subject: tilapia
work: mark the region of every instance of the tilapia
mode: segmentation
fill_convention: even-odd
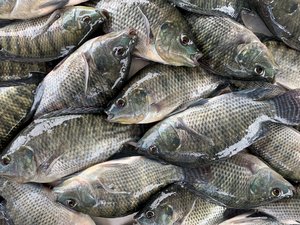
[[[273,168],[283,176],[288,179],[298,182],[300,181],[300,167],[299,169],[300,161],[300,132],[295,129],[283,125],[270,123],[267,127],[268,132],[264,138],[258,141],[251,146],[250,145],[251,152],[260,157],[265,161]]]
[[[129,28],[133,28],[137,30],[138,37],[139,37],[135,53],[136,56],[152,61],[177,66],[188,66],[193,67],[198,65],[198,61],[201,56],[191,37],[187,24],[177,9],[173,7],[165,0],[148,0],[150,1],[138,0],[131,1],[125,0],[103,0],[98,3],[97,8],[107,12],[108,16],[108,20],[104,25],[104,31],[108,33],[114,31],[123,30]]]
[[[86,1],[88,0],[1,0],[0,3],[0,19],[10,19],[8,20],[19,19],[23,20],[26,19],[30,19],[43,16],[63,7],[68,6],[75,5]]]
[[[215,225],[220,223],[224,221],[224,213],[226,208],[212,203],[203,198],[197,196],[191,192],[184,189],[177,185],[173,185],[154,196],[152,198],[147,204],[135,217],[137,224],[142,225],[172,225],[176,224],[187,225]]]
[[[195,100],[212,96],[222,89],[228,86],[226,80],[208,73],[204,70],[200,68],[174,67],[156,64],[158,65],[151,65],[139,72],[127,85],[122,92],[112,103],[108,108],[106,112],[108,115],[108,121],[127,124],[138,123],[151,123],[161,120],[171,113],[176,109],[183,108],[191,102]]]
[[[299,26],[300,16],[300,10],[299,6],[300,6],[299,0],[274,1],[266,0],[248,0],[250,7],[258,13],[269,29],[274,35],[280,39],[286,44],[292,48],[297,49],[295,50],[300,50],[300,30]]]
[[[264,43],[268,48],[270,52],[274,55],[275,59],[279,66],[279,71],[276,76],[276,82],[286,88],[291,89],[295,89],[300,88],[300,78],[299,74],[300,68],[300,53],[297,51],[288,47],[283,43],[274,41],[266,41],[268,42],[264,42]]]
[[[89,216],[69,210],[60,204],[56,203],[54,194],[48,189],[39,184],[19,184],[13,181],[1,178],[0,183],[0,187],[1,195],[5,200],[4,206],[6,211],[10,218],[8,218],[12,221],[13,225],[40,225],[44,224],[51,225],[96,225],[93,221]]]
[[[100,27],[105,18],[103,14],[94,8],[79,6],[72,7],[68,7],[60,11],[53,12],[51,15],[31,20],[15,22],[4,27],[0,28],[0,44],[1,48],[0,53],[0,59],[5,60],[28,62],[40,62],[51,61],[66,56],[84,41],[86,40],[89,35]]]
[[[120,87],[127,77],[129,71],[131,60],[131,54],[135,46],[137,37],[134,30],[127,30],[98,37],[91,40],[82,45],[79,49],[72,54],[62,63],[46,76],[39,88],[37,94],[38,107],[35,116],[36,118],[55,111],[75,111],[79,109],[84,110],[98,109],[105,106],[117,93]]]
[[[259,225],[282,225],[284,224],[271,217],[263,216],[256,217],[254,216],[245,216],[241,215],[243,216],[238,216],[228,220],[218,225],[221,225]]]
[[[240,24],[227,17],[203,16],[195,14],[186,14],[186,18],[195,37],[195,42],[197,46],[203,54],[203,56],[199,61],[200,65],[206,68],[217,75],[246,80],[265,80],[270,82],[274,81],[278,68],[273,56],[265,45],[249,30]]]
[[[1,156],[0,169],[0,175],[8,177],[22,183],[28,182],[49,183],[98,163],[105,161],[115,153],[119,151],[122,145],[127,142],[137,140],[140,136],[142,131],[141,127],[136,126],[113,124],[106,121],[104,115],[90,115],[77,115],[59,116],[51,118],[39,119],[33,122],[18,135]]]
[[[272,121],[289,125],[297,125],[300,121],[300,112],[299,108],[300,100],[300,90],[294,90],[275,96],[272,89],[262,88],[225,94],[208,100],[203,100],[193,107],[172,116],[160,122],[150,129],[136,145],[140,152],[150,157],[162,159],[166,161],[180,165],[192,166],[201,165],[216,160],[225,159],[243,150],[264,136],[266,132],[265,125],[266,122]]]
[[[128,215],[139,209],[147,200],[150,196],[169,184],[184,179],[181,168],[171,165],[164,165],[160,163],[143,157],[138,156],[136,157],[131,157],[110,161],[93,166],[70,178],[54,188],[54,192],[57,196],[57,201],[73,209],[93,216],[108,217],[118,217]]]

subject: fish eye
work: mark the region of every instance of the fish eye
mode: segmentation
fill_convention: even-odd
[[[122,98],[120,98],[116,100],[116,106],[119,108],[123,108],[126,104],[126,100]]]
[[[260,66],[256,66],[254,70],[255,73],[260,76],[264,76],[265,74],[265,69],[264,68]]]
[[[157,154],[158,152],[158,147],[154,145],[151,145],[149,148],[149,153],[152,154]]]
[[[119,57],[124,55],[126,51],[127,50],[123,47],[115,47],[113,50],[114,55]]]
[[[90,23],[91,21],[91,17],[89,16],[84,16],[82,19],[83,22],[86,23]]]
[[[273,191],[271,192],[274,197],[280,197],[278,196],[282,195],[282,190],[279,188],[275,188],[271,190]]]
[[[184,46],[186,46],[190,44],[191,42],[191,41],[187,35],[182,34],[180,38],[180,43]]]
[[[77,206],[77,202],[73,199],[68,199],[70,200],[66,200],[66,204],[71,208],[73,208]]]
[[[145,214],[148,219],[150,219],[154,217],[155,215],[156,214],[152,211],[150,210],[145,213]]]
[[[4,165],[9,165],[11,161],[11,157],[7,155],[5,156],[3,156],[1,160],[1,163]]]

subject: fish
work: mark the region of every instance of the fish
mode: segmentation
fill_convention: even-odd
[[[185,189],[178,185],[172,185],[165,189],[154,196],[152,198],[143,209],[138,212],[135,216],[136,224],[143,225],[171,225],[175,224],[190,225],[215,225],[220,223],[224,221],[224,213],[227,209],[225,207],[212,203],[203,198],[200,197]]]
[[[112,102],[108,107],[106,111],[109,121],[125,124],[150,123],[160,121],[174,111],[178,110],[185,107],[191,102],[212,96],[217,93],[228,85],[226,80],[208,73],[202,68],[175,67],[159,64],[154,65],[150,65],[137,74],[127,85],[119,95]]]
[[[296,188],[296,193],[294,197],[290,199],[284,199],[279,201],[275,203],[273,203],[257,208],[258,211],[261,212],[268,214],[275,218],[279,221],[285,224],[300,224],[300,214],[299,210],[300,206],[300,188],[298,184],[295,188]]]
[[[300,50],[300,30],[298,22],[300,20],[300,16],[299,1],[297,0],[278,1],[260,0],[249,0],[249,5],[252,10],[257,12],[261,18],[265,23],[269,29],[273,34],[287,45],[293,49]]]
[[[119,217],[131,214],[141,207],[142,204],[146,202],[149,197],[167,185],[183,179],[182,169],[176,166],[164,164],[139,156],[134,156],[105,162],[98,164],[83,171],[73,176],[54,188],[53,191],[57,197],[57,201],[66,206],[74,210],[85,213],[92,216],[111,218],[115,217]]]
[[[259,225],[284,225],[284,224],[271,217],[265,216],[245,216],[241,215],[228,220],[224,222],[219,224],[220,225]]]
[[[1,0],[0,3],[0,19],[11,20],[19,19],[20,20],[30,19],[39,17],[44,16],[58,9],[68,6],[76,5],[86,1],[88,0],[24,0]]]
[[[55,11],[50,15],[35,19],[15,22],[7,25],[7,26],[0,28],[0,59],[22,62],[46,62],[65,57],[84,41],[88,38],[91,33],[99,29],[106,18],[104,14],[94,8],[81,6],[76,6],[72,7],[68,7],[59,11]]]
[[[195,193],[199,195],[208,197],[214,202],[228,208],[243,209],[250,209],[283,199],[292,197],[295,190],[293,185],[255,156],[245,153],[240,153],[228,159],[191,169],[189,174],[194,174],[194,177],[190,176],[186,182],[187,187]]]
[[[230,80],[229,81],[230,85],[230,89],[232,92],[237,91],[261,88],[269,89],[270,90],[269,93],[274,96],[276,95],[283,94],[288,90],[280,85],[274,84],[268,82],[262,81],[250,81],[236,80],[232,79]]]
[[[179,165],[194,167],[200,165],[207,164],[213,161],[226,159],[243,150],[264,136],[267,131],[264,124],[271,121],[288,125],[297,125],[300,121],[300,114],[299,107],[300,101],[299,97],[300,93],[299,90],[293,90],[274,96],[273,89],[259,88],[225,94],[214,98],[201,100],[193,106],[184,111],[173,115],[163,120],[148,130],[142,138],[136,143],[136,147],[140,153],[149,157],[162,160]]]
[[[238,20],[239,17],[242,10],[249,9],[248,2],[249,1],[239,0],[214,0],[210,1],[204,0],[170,0],[170,2],[183,9],[192,12],[204,15],[223,16],[228,16],[233,19]]]
[[[51,190],[47,188],[40,184],[20,184],[11,180],[8,180],[4,178],[1,178],[0,185],[1,195],[4,199],[4,207],[6,212],[9,216],[9,222],[11,219],[12,225],[23,225],[27,224],[34,225],[39,225],[43,224],[52,225],[95,225],[92,219],[87,215],[79,213],[69,210],[65,207],[55,202],[55,197]]]
[[[39,88],[37,92],[37,102],[38,106],[35,113],[35,119],[47,114],[59,111],[61,112],[88,111],[94,110],[99,112],[99,108],[105,107],[108,103],[118,92],[120,88],[126,80],[128,75],[131,62],[131,54],[135,46],[137,39],[135,31],[131,29],[128,30],[112,33],[89,40],[46,76]]]
[[[267,41],[263,43],[268,47],[268,48],[275,58],[275,59],[279,66],[279,71],[276,76],[276,83],[288,89],[296,89],[300,88],[300,80],[299,76],[300,64],[300,58],[299,60],[300,53],[296,50],[290,48],[283,43],[276,41]]]
[[[300,154],[300,132],[293,128],[278,124],[271,123],[267,125],[268,132],[263,139],[259,140],[249,147],[252,153],[260,157],[261,158],[284,177],[295,182],[300,182],[300,171],[299,167],[300,161],[299,162]]]
[[[198,65],[198,61],[202,54],[199,51],[195,45],[186,22],[178,10],[169,4],[164,0],[152,0],[148,1],[140,0],[129,1],[125,0],[101,0],[96,6],[99,10],[104,11],[108,14],[108,19],[104,24],[104,31],[108,33],[113,31],[117,31],[129,28],[134,28],[137,32],[139,38],[134,55],[151,61],[169,65],[194,67]]]
[[[130,141],[136,141],[142,134],[143,130],[141,126],[124,125],[114,124],[107,122],[104,115],[100,114],[79,114],[75,115],[66,115],[40,119],[34,121],[22,131],[16,137],[0,156],[0,175],[16,181],[20,183],[36,182],[37,183],[51,183],[71,174],[106,160],[114,154],[121,150],[122,145]]]
[[[204,67],[216,75],[225,76],[233,79],[252,80],[264,80],[273,83],[278,70],[278,66],[273,56],[266,46],[255,36],[255,34],[240,24],[229,18],[217,16],[203,16],[189,13],[184,16],[186,18],[194,35],[194,40],[197,46],[203,54],[203,55],[199,61],[200,66]]]

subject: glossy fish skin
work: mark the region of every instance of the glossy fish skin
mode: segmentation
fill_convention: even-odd
[[[176,185],[172,185],[159,193],[152,198],[149,202],[135,217],[137,224],[142,225],[171,225],[175,224],[190,225],[215,225],[225,220],[223,214],[225,212],[226,208],[209,202],[206,200],[197,196],[191,192]]]
[[[61,64],[46,76],[39,88],[37,95],[40,96],[39,103],[35,116],[36,118],[48,113],[56,111],[71,111],[77,109],[88,109],[105,107],[110,100],[116,95],[121,85],[127,77],[129,71],[131,60],[131,54],[136,43],[137,38],[133,30],[128,30],[97,37],[87,42],[71,55]]]
[[[172,6],[165,0],[152,0],[148,1],[140,0],[131,1],[123,0],[103,0],[98,3],[97,8],[106,11],[108,14],[108,20],[104,25],[105,32],[110,33],[108,32],[123,30],[129,28],[134,28],[137,32],[139,38],[135,53],[136,56],[152,61],[177,66],[185,66],[194,67],[198,64],[197,60],[202,56],[193,42],[186,22],[177,9]]]
[[[60,11],[56,11],[51,15],[31,20],[15,22],[4,27],[0,28],[0,42],[1,48],[0,55],[0,59],[25,62],[42,62],[51,61],[65,56],[73,50],[94,31],[98,29],[105,18],[96,8],[78,6],[68,7]]]
[[[272,124],[268,124],[267,128],[268,132],[264,138],[260,140],[253,144],[250,148],[252,153],[260,157],[279,173],[286,178],[292,180],[296,182],[300,182],[300,170],[299,166],[300,162],[300,132],[295,129],[278,124]]]
[[[221,225],[259,225],[284,225],[284,224],[271,217],[262,216],[258,217],[249,217],[237,216],[237,217],[230,219],[218,225]]]
[[[0,3],[0,19],[10,19],[8,20],[19,19],[23,20],[26,19],[30,19],[43,16],[48,14],[56,10],[57,9],[67,6],[75,5],[86,1],[88,0],[1,0]]]
[[[253,89],[221,95],[208,100],[201,101],[197,105],[177,114],[173,115],[157,124],[145,133],[142,139],[137,143],[140,153],[152,157],[161,159],[171,163],[188,166],[193,166],[202,165],[211,161],[229,158],[231,156],[248,147],[260,138],[264,136],[265,131],[264,126],[265,122],[273,121],[289,125],[297,125],[300,121],[300,113],[298,106],[300,102],[299,98],[300,90],[290,91],[277,96],[272,96],[274,90],[266,89]]]
[[[275,59],[279,66],[279,71],[276,76],[276,82],[286,88],[291,89],[295,89],[300,88],[300,79],[299,75],[300,65],[300,53],[297,51],[288,47],[283,43],[274,41],[266,41],[268,42],[264,42],[264,43],[268,48],[273,55]]]
[[[36,120],[20,133],[2,155],[0,166],[0,175],[2,175],[23,183],[28,182],[49,183],[93,165],[104,161],[120,150],[121,145],[129,141],[133,141],[139,138],[141,134],[141,127],[137,126],[127,126],[108,123],[103,115],[75,115],[61,116]]]
[[[273,82],[278,69],[278,67],[272,55],[265,45],[261,43],[259,39],[248,29],[229,18],[217,16],[203,16],[195,14],[186,14],[186,18],[195,37],[195,42],[197,46],[203,54],[203,57],[199,60],[199,64],[218,75],[236,79],[251,80],[263,80]]]
[[[164,65],[158,65],[148,66],[136,75],[107,109],[108,119],[111,122],[116,122],[125,124],[144,123],[151,123],[161,120],[175,110],[187,104],[198,99],[209,97],[219,90],[225,87],[227,82],[226,80],[216,76],[208,74],[207,72],[200,68],[173,67]],[[121,100],[125,104],[119,104]]]
[[[256,11],[264,21],[267,26],[272,33],[290,47],[295,49],[299,51],[300,49],[300,30],[299,26],[300,14],[299,1],[297,0],[275,1],[265,0],[249,0],[249,5]]]
[[[194,177],[190,176],[187,182],[189,188],[199,195],[207,196],[217,203],[230,208],[249,209],[282,199],[292,197],[293,195],[294,187],[280,175],[269,167],[255,156],[245,153],[240,153],[226,160],[215,162],[205,166],[199,166],[198,168],[192,169],[188,172],[194,175]]]
[[[55,197],[52,192],[48,189],[39,184],[19,184],[13,181],[8,180],[1,178],[0,185],[1,195],[6,201],[5,205],[5,209],[10,218],[14,225],[23,225],[27,224],[34,225],[39,225],[43,224],[52,225],[96,225],[93,221],[89,216],[72,211],[55,202]]]
[[[54,188],[54,192],[57,196],[57,201],[80,212],[86,213],[92,216],[97,216],[109,218],[114,217],[119,217],[131,214],[141,207],[141,205],[147,201],[151,195],[155,193],[167,185],[183,179],[182,169],[173,165],[165,165],[138,155],[137,157],[129,157],[117,160],[108,161],[104,163],[98,164],[83,171],[77,175],[73,176]]]

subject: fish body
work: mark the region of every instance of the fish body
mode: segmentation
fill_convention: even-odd
[[[218,225],[221,225],[259,225],[284,225],[284,224],[271,217],[263,216],[245,216],[241,215],[228,220]]]
[[[98,29],[105,18],[102,13],[94,8],[79,6],[72,7],[68,7],[60,11],[57,11],[50,15],[31,20],[14,22],[4,27],[0,28],[0,42],[1,48],[0,55],[0,59],[25,62],[42,62],[51,61],[66,56],[72,51],[94,31]]]
[[[109,32],[122,30],[130,28],[134,28],[137,32],[139,39],[136,48],[135,55],[142,58],[152,61],[177,66],[187,66],[194,67],[198,64],[197,60],[201,57],[201,55],[193,42],[186,22],[178,10],[170,5],[166,0],[152,0],[148,1],[140,0],[131,1],[123,0],[103,0],[98,3],[97,8],[107,12],[108,16],[108,20],[104,25],[105,32],[109,33]]]
[[[141,207],[142,204],[146,202],[149,197],[167,185],[183,179],[182,169],[173,165],[164,165],[160,163],[143,157],[138,156],[136,157],[130,157],[109,161],[93,166],[70,178],[65,181],[58,186],[54,188],[54,192],[57,196],[57,201],[78,211],[86,213],[93,216],[108,217],[119,217],[131,214]]]
[[[148,66],[136,75],[107,109],[108,119],[109,121],[127,124],[136,123],[151,123],[161,120],[174,111],[189,104],[189,102],[212,96],[227,85],[227,81],[219,77],[210,74],[201,68],[174,67],[156,64],[158,65]],[[120,105],[120,101],[125,102]]]
[[[71,55],[61,64],[46,76],[39,88],[37,94],[39,96],[38,103],[38,107],[35,114],[36,118],[55,111],[73,111],[71,110],[98,108],[105,107],[107,103],[111,100],[127,77],[129,71],[131,60],[131,54],[134,48],[136,41],[136,34],[131,34],[132,30],[128,30],[97,37],[87,42]]]
[[[206,68],[217,75],[229,77],[236,79],[251,80],[265,80],[270,82],[274,81],[278,68],[273,56],[264,44],[249,30],[240,24],[227,17],[213,16],[203,16],[195,14],[186,14],[186,18],[194,35],[194,39],[197,46],[203,54],[203,55],[199,61],[200,65]]]
[[[98,163],[105,161],[115,153],[118,152],[123,144],[129,141],[135,141],[140,135],[141,130],[139,126],[128,126],[108,123],[102,115],[90,115],[74,115],[60,116],[36,120],[20,133],[2,155],[2,161],[0,171],[1,175],[6,176],[19,182],[28,182],[49,183]]]

